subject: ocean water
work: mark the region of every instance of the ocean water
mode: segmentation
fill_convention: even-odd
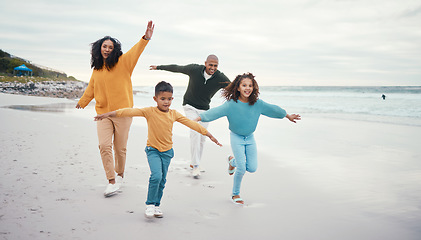
[[[289,113],[297,113],[304,117],[309,115],[324,118],[334,118],[364,121],[388,123],[402,125],[416,126],[421,127],[421,86],[393,86],[383,87],[379,86],[367,87],[345,86],[347,87],[306,86],[302,87],[294,86],[264,86],[260,88],[260,98],[268,103],[275,104],[283,108]],[[73,115],[93,117],[94,102],[93,100],[84,111],[74,109],[74,103],[47,104],[34,106],[30,105],[14,105],[8,107],[24,110],[39,111],[62,112]],[[140,107],[155,106],[156,104],[153,99],[154,93],[154,86],[133,86],[134,94],[134,103],[135,107]],[[177,85],[174,89],[174,99],[171,108],[184,113],[182,106],[183,97],[186,87]],[[225,101],[221,96],[221,92],[217,92],[213,98],[211,103],[211,107],[215,107],[220,105]],[[384,100],[381,95],[386,95]]]
[[[334,86],[336,87],[318,86],[313,87],[307,86],[302,87],[290,86],[286,87],[282,86],[262,86],[260,89],[260,98],[269,103],[279,105],[290,113],[299,113],[302,115],[310,114],[322,117],[330,117],[351,119],[356,120],[375,121],[388,123],[421,126],[421,86],[392,86],[384,87],[380,86],[366,87],[348,86],[344,87]],[[154,87],[133,87],[136,92],[134,99],[135,105],[141,107],[146,106],[155,105],[152,99]],[[174,88],[174,99],[172,108],[182,111],[181,105],[185,87],[177,87]],[[212,100],[211,107],[217,106],[223,103],[219,91]],[[383,93],[386,97],[383,101],[382,97]]]

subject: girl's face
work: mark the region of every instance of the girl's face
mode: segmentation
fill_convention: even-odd
[[[240,98],[239,96],[240,101],[244,102],[248,102],[248,99],[251,94],[252,94],[253,90],[253,81],[249,78],[246,78],[242,79],[239,86],[237,90],[240,92]]]
[[[109,54],[110,55],[114,48],[114,45],[112,41],[110,40],[106,40],[102,43],[101,48],[101,54],[104,59],[108,58]]]

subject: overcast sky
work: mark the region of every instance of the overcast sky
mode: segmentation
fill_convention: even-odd
[[[188,79],[185,75],[148,70],[149,65],[203,63],[207,55],[215,54],[220,58],[219,69],[232,79],[239,73],[253,72],[260,85],[403,85],[421,85],[421,0],[261,0],[257,1],[241,0],[182,0],[178,1],[162,0],[141,1],[137,0],[101,1],[77,0],[39,0],[35,1],[23,0],[18,1],[0,0],[0,49],[38,64],[62,71],[83,81],[89,81],[91,73],[90,64],[90,43],[108,34],[120,40],[125,53],[144,35],[148,19],[155,22],[155,31],[152,39],[141,56],[132,77],[133,85],[154,85],[161,80],[169,81],[175,85],[185,85]]]

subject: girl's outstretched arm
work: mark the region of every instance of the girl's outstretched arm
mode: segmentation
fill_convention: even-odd
[[[290,114],[292,115],[287,114],[286,117],[286,118],[292,122],[296,123],[296,120],[301,120],[301,116],[298,114]]]
[[[94,117],[94,121],[98,121],[109,117],[115,117],[116,115],[116,111],[111,111],[113,112],[103,113],[105,114],[100,114]]]
[[[219,146],[223,147],[222,146],[222,144],[220,144],[216,138],[214,138],[212,134],[208,131],[206,135],[206,136],[210,138],[211,142],[212,141]]]

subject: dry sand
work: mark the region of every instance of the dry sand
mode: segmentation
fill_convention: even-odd
[[[262,118],[256,134],[259,152],[259,170],[254,174],[245,174],[241,194],[247,206],[239,207],[230,202],[232,179],[227,173],[226,157],[230,152],[226,122],[222,119],[210,124],[210,130],[225,146],[221,148],[208,141],[204,153],[204,166],[207,170],[198,181],[191,178],[188,171],[189,147],[188,130],[179,124],[174,127],[175,156],[171,164],[161,206],[165,215],[163,219],[145,219],[144,212],[149,170],[144,151],[146,140],[146,131],[144,119],[135,119],[129,138],[125,181],[121,194],[105,199],[102,194],[107,183],[97,147],[96,125],[92,118],[95,114],[92,107],[76,113],[68,107],[77,103],[70,100],[0,94],[0,106],[50,104],[60,102],[67,110],[63,112],[50,112],[31,107],[31,111],[0,108],[0,147],[1,175],[0,239],[221,239],[356,240],[404,240],[421,239],[421,176],[419,139],[421,131],[418,127],[305,116],[300,123],[293,125],[287,121]]]

